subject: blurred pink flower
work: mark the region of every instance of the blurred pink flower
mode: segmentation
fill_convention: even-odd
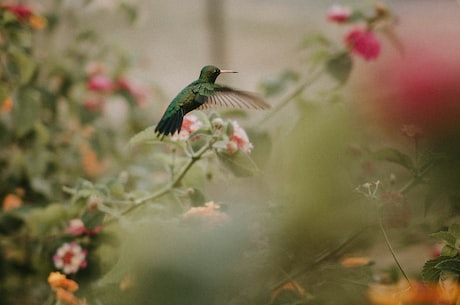
[[[61,269],[64,273],[68,274],[75,273],[81,268],[86,268],[87,264],[86,260],[87,252],[86,250],[81,248],[81,246],[74,242],[65,243],[58,249],[53,257],[53,261],[56,268]]]
[[[205,203],[205,206],[197,207],[193,207],[183,214],[184,219],[193,220],[205,220],[212,224],[221,223],[229,221],[229,217],[226,213],[219,211],[220,206],[212,201]]]
[[[134,83],[134,82],[127,78],[122,76],[118,78],[115,82],[115,87],[119,90],[125,90],[134,97],[139,104],[141,104],[144,102],[148,95],[148,93],[146,89]]]
[[[362,83],[367,86],[358,89],[366,95],[363,107],[370,107],[371,120],[381,123],[385,128],[396,129],[401,129],[401,126],[417,126],[417,131],[406,127],[402,131],[409,136],[420,136],[423,130],[423,136],[430,138],[443,134],[459,132],[460,110],[460,87],[459,83],[460,67],[460,60],[452,53],[460,51],[460,43],[453,41],[449,43],[447,36],[443,42],[438,38],[431,37],[427,33],[428,37],[417,40],[406,40],[405,47],[406,56],[402,57],[397,54],[388,57],[377,66],[373,77],[363,78]]]
[[[77,218],[78,219],[74,219],[70,220],[69,225],[66,230],[66,233],[68,233],[75,236],[80,236],[84,234],[88,235],[92,235],[98,233],[102,230],[102,226],[101,225],[97,226],[93,229],[87,229],[81,219]]]
[[[351,15],[352,14],[352,10],[350,8],[335,4],[336,5],[331,6],[327,14],[327,20],[333,22],[339,23],[343,23],[346,22]]]
[[[114,85],[111,79],[104,75],[94,75],[89,78],[87,84],[87,89],[91,91],[94,91],[107,93],[111,92],[114,88]]]
[[[253,146],[248,137],[244,129],[240,127],[238,123],[234,120],[232,123],[233,127],[233,130],[231,135],[230,136],[230,140],[228,144],[227,145],[227,151],[230,155],[231,154],[235,153],[240,148],[243,152],[248,153],[252,150]]]
[[[352,53],[362,57],[366,60],[370,60],[375,59],[379,56],[381,50],[381,46],[380,42],[372,31],[367,30],[359,28],[355,28],[348,33],[345,38],[345,44],[351,49]]]
[[[92,97],[88,98],[84,101],[83,105],[85,109],[91,112],[101,112],[104,106],[104,102],[105,102],[104,98],[100,96],[96,96],[98,97]]]
[[[72,219],[71,221],[70,219],[69,225],[66,230],[66,233],[68,233],[75,236],[79,236],[84,234],[86,230],[86,229],[82,220],[80,219]]]
[[[10,12],[16,16],[19,20],[24,21],[29,19],[33,14],[32,10],[26,5],[24,4],[18,3],[20,4],[7,4],[3,6]]]
[[[180,133],[176,133],[170,138],[174,141],[181,140],[181,141],[185,141],[189,139],[191,134],[195,132],[203,126],[203,123],[199,120],[197,116],[192,114],[188,114],[184,116],[184,117]]]

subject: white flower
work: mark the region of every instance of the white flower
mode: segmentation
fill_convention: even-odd
[[[81,268],[85,268],[87,264],[86,259],[87,251],[81,248],[81,246],[74,242],[65,243],[58,249],[53,257],[54,264],[57,269],[61,269],[64,273],[68,274],[75,273]]]

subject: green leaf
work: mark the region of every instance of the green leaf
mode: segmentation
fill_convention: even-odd
[[[448,232],[450,233],[455,237],[453,238],[460,239],[460,225],[458,224],[453,224],[449,227]]]
[[[366,16],[362,11],[358,10],[353,10],[352,14],[347,19],[347,23],[355,23],[361,21],[366,20]]]
[[[235,176],[240,177],[244,177],[253,176],[260,173],[260,170],[255,163],[247,154],[240,150],[233,154],[229,154],[224,151],[218,151],[217,156],[221,163],[232,172]]]
[[[414,165],[412,159],[407,155],[395,149],[391,148],[386,148],[373,152],[371,152],[371,154],[374,158],[378,160],[382,160],[390,162],[401,165],[402,166],[409,170],[413,170],[414,169]]]
[[[98,210],[90,211],[87,210],[82,216],[81,218],[84,224],[87,229],[91,230],[102,224],[105,215],[106,214]]]
[[[131,147],[141,144],[149,144],[159,142],[159,140],[156,134],[155,130],[156,126],[155,125],[149,127],[138,133],[131,138],[130,139],[128,144],[130,148]]]
[[[439,256],[439,257],[426,261],[422,269],[422,277],[425,282],[437,282],[439,279],[441,272],[441,270],[435,267],[440,263],[444,261],[452,258],[444,256]]]
[[[326,71],[335,79],[341,84],[344,84],[348,79],[351,72],[353,66],[353,62],[351,57],[348,52],[342,52],[337,54],[329,59],[326,63]]]
[[[458,255],[459,254],[458,250],[454,247],[450,245],[446,245],[442,248],[441,253],[442,256],[450,257],[454,257]]]
[[[21,137],[33,129],[36,123],[40,119],[40,115],[41,103],[36,93],[30,90],[20,90],[15,101],[15,106],[12,113],[14,125],[15,132],[17,136]]]
[[[443,260],[436,265],[435,264],[435,268],[436,268],[443,272],[447,272],[457,274],[457,275],[460,274],[460,259],[456,258],[458,259],[451,259]]]
[[[0,82],[0,107],[2,106],[5,101],[10,95],[11,93],[8,84],[3,82]]]
[[[137,19],[138,15],[138,11],[136,7],[136,6],[126,3],[121,3],[120,5],[120,9],[124,12],[127,18],[130,25],[132,25]]]
[[[429,235],[439,240],[440,241],[445,241],[448,245],[455,246],[456,239],[450,232],[444,231],[439,231],[441,232],[436,232]]]
[[[14,65],[12,67],[19,76],[19,83],[24,84],[28,83],[32,76],[35,70],[36,65],[32,58],[27,54],[20,51],[16,50],[10,54],[10,65]]]
[[[192,203],[192,206],[196,207],[199,206],[203,206],[206,201],[206,197],[202,191],[197,188],[192,188],[190,192],[189,191],[189,196]]]

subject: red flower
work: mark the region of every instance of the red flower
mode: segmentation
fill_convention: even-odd
[[[347,7],[345,7],[338,5],[333,5],[329,10],[327,14],[327,20],[333,22],[339,23],[343,23],[347,21],[351,15],[352,13],[351,9]]]
[[[381,48],[380,41],[376,37],[372,31],[356,28],[350,32],[346,35],[345,40],[346,45],[351,49],[352,53],[362,57],[366,60],[371,60],[377,58],[380,53]]]

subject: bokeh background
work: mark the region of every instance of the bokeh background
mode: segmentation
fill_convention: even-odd
[[[455,1],[385,1],[394,16],[391,33],[376,28],[383,47],[377,59],[368,61],[352,56],[352,69],[346,83],[324,73],[282,107],[276,108],[303,81],[322,69],[326,57],[311,58],[315,50],[311,37],[320,33],[339,51],[349,52],[343,40],[346,29],[325,19],[328,9],[338,1],[278,0],[126,1],[139,9],[135,12],[109,0],[90,1],[84,5],[69,0],[58,1],[67,24],[51,39],[43,42],[35,55],[44,59],[72,44],[74,29],[95,28],[103,39],[92,41],[127,60],[98,59],[148,90],[147,99],[141,103],[107,94],[107,101],[94,116],[93,109],[63,112],[79,118],[59,123],[65,132],[63,138],[43,137],[32,126],[21,135],[0,137],[9,147],[5,156],[6,175],[17,178],[7,156],[15,156],[15,136],[28,157],[15,162],[27,179],[33,164],[43,160],[53,165],[39,173],[47,180],[57,176],[67,183],[55,192],[41,193],[37,185],[27,185],[22,207],[2,215],[0,303],[17,304],[35,299],[35,304],[55,304],[56,299],[45,280],[54,263],[51,258],[61,242],[74,238],[64,233],[70,219],[77,216],[103,230],[77,238],[89,249],[87,269],[70,277],[82,286],[76,295],[90,304],[220,304],[368,304],[371,284],[388,284],[397,291],[404,278],[381,231],[385,227],[399,261],[410,278],[421,282],[421,269],[440,247],[428,235],[456,221],[459,209],[458,146],[459,93],[456,76],[460,74],[460,4]],[[217,82],[266,95],[273,112],[222,112],[223,119],[238,119],[255,146],[250,156],[262,170],[252,177],[233,177],[212,157],[195,166],[177,189],[121,217],[115,211],[168,183],[168,175],[187,160],[186,155],[164,143],[129,150],[127,143],[134,134],[156,123],[173,96],[197,77],[202,66],[211,64],[240,73],[220,76]],[[76,157],[65,153],[64,163],[88,180],[82,182],[73,171],[57,168],[47,155],[34,163],[35,141],[41,150],[75,146],[85,156],[80,141],[92,148],[92,165],[100,161],[101,174],[82,171]],[[231,220],[220,226],[210,227],[184,222],[184,211],[214,200]],[[72,88],[62,100],[79,108],[87,86],[83,67],[73,66],[79,75],[58,72],[53,89],[68,80]],[[425,159],[436,164],[438,152],[448,155],[433,174],[418,178]],[[400,132],[403,124],[421,124],[428,139],[424,142],[415,134]],[[374,12],[374,1],[356,0],[342,4],[367,12]],[[392,289],[375,304],[393,304]],[[82,58],[93,51],[90,38],[82,47]],[[130,14],[137,15],[131,26],[124,25]],[[2,118],[8,131],[11,124],[5,113]],[[343,263],[346,258],[357,258],[351,266]],[[270,95],[267,89],[279,86],[279,92]],[[31,2],[39,10],[47,5]],[[193,198],[190,189],[201,191]],[[28,187],[37,193],[30,197]]]

